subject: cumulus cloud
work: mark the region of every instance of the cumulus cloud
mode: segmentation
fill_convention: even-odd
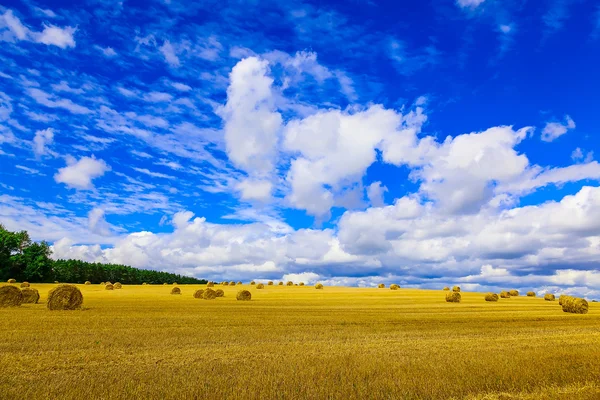
[[[68,27],[62,28],[52,25],[47,25],[42,32],[36,35],[36,41],[48,45],[53,45],[59,47],[63,49],[70,47],[75,47],[76,45],[74,38],[74,35],[77,29],[73,27]]]
[[[561,136],[565,134],[570,130],[575,129],[576,126],[574,121],[567,114],[565,117],[565,123],[555,122],[548,122],[542,131],[541,140],[547,142],[551,142]]]
[[[100,208],[93,208],[88,214],[88,225],[91,232],[104,236],[109,236],[111,233],[111,228],[105,218],[105,211]]]
[[[388,191],[387,187],[383,186],[379,180],[370,184],[367,188],[367,195],[370,202],[373,207],[380,207],[384,205],[384,193]]]
[[[237,189],[241,192],[241,199],[249,201],[265,201],[269,200],[271,196],[272,186],[273,186],[271,182],[267,180],[257,180],[247,179],[242,181],[237,185]]]
[[[103,160],[99,160],[93,157],[83,157],[78,160],[72,157],[67,157],[67,166],[59,169],[54,178],[57,183],[63,183],[71,188],[80,189],[92,189],[93,187],[92,180],[102,176],[111,169]]]
[[[33,31],[22,23],[18,17],[14,15],[13,11],[8,8],[0,17],[0,32],[5,31],[6,33],[0,36],[0,40],[23,41],[31,41],[47,45],[51,45],[59,47],[63,49],[76,47],[76,43],[74,38],[77,28],[68,26],[63,28],[53,25],[44,25],[44,29],[40,32]]]

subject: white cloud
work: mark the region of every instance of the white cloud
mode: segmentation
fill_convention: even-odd
[[[31,34],[30,30],[21,23],[20,19],[13,14],[12,10],[8,9],[10,10],[6,10],[4,14],[0,16],[0,28],[6,28],[14,35],[16,39],[21,40],[27,40],[28,36]]]
[[[246,179],[239,183],[236,188],[241,192],[241,199],[248,201],[268,201],[271,197],[272,186],[273,186],[271,182],[267,180],[260,180]]]
[[[173,67],[179,67],[180,65],[180,61],[172,44],[167,40],[165,40],[163,44],[159,49],[168,64]]]
[[[567,115],[565,117],[565,123],[563,124],[559,122],[548,122],[542,131],[541,140],[546,142],[550,142],[565,134],[570,130],[575,129],[576,126],[574,121]]]
[[[262,176],[269,176],[275,164],[278,135],[282,122],[281,114],[274,111],[275,107],[272,89],[273,79],[267,76],[268,70],[268,62],[255,57],[251,57],[238,62],[230,74],[230,84],[227,90],[227,104],[221,108],[220,113],[225,122],[225,141],[227,153],[232,162],[251,175]]]
[[[88,214],[88,224],[90,231],[99,235],[106,236],[111,235],[111,228],[110,224],[106,221],[105,216],[105,211],[100,208],[93,208]]]
[[[40,43],[48,45],[53,45],[59,47],[63,49],[70,47],[74,48],[77,45],[73,37],[77,29],[73,27],[68,27],[62,28],[52,25],[46,25],[41,33],[37,34],[35,40]]]
[[[472,8],[472,9],[476,8],[483,3],[484,3],[485,0],[456,0],[456,3],[459,7],[464,8]]]
[[[173,179],[177,179],[173,176],[172,176],[165,174],[160,173],[151,171],[145,168],[140,168],[134,167],[133,170],[152,177],[156,178]]]
[[[173,96],[168,93],[161,92],[157,92],[153,91],[148,93],[144,95],[143,99],[148,102],[158,103],[163,102],[168,102],[172,100]]]
[[[372,206],[375,207],[380,207],[384,206],[384,193],[388,191],[387,187],[383,186],[379,180],[370,184],[367,188],[367,195]]]
[[[40,157],[49,153],[49,149],[46,147],[53,142],[54,138],[54,132],[52,128],[46,128],[48,129],[36,131],[35,136],[33,140],[33,150],[36,157]]]
[[[50,108],[60,108],[65,109],[69,111],[74,114],[89,114],[93,112],[93,111],[86,107],[75,103],[68,99],[60,98],[56,96],[48,94],[48,93],[36,88],[27,88],[27,94],[31,97],[38,103]]]
[[[572,160],[576,162],[590,163],[593,161],[594,155],[593,151],[589,151],[584,154],[584,152],[581,148],[577,147],[572,153],[571,156]]]
[[[171,82],[171,86],[175,88],[176,90],[184,92],[191,91],[192,89],[191,87],[185,84],[177,82]]]
[[[111,47],[107,47],[105,48],[97,45],[95,46],[94,46],[97,50],[101,52],[104,56],[109,58],[117,56],[117,52]]]
[[[93,157],[83,157],[77,160],[72,157],[67,157],[67,166],[59,169],[54,178],[57,183],[65,183],[68,187],[78,189],[92,189],[93,187],[92,180],[102,176],[111,169],[103,160],[99,160]]]

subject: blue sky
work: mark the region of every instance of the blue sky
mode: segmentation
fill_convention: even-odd
[[[405,286],[434,287],[456,284],[475,291],[508,288],[560,291],[600,298],[600,200],[597,125],[600,55],[600,8],[594,1],[574,0],[520,1],[472,0],[412,2],[272,2],[268,1],[190,2],[157,0],[149,2],[86,1],[75,6],[68,2],[1,2],[0,12],[0,221],[10,229],[27,229],[34,239],[52,242],[55,257],[120,263],[216,279],[287,279],[364,286],[395,282]]]

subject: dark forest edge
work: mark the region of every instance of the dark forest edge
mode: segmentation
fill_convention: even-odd
[[[0,282],[5,282],[9,279],[15,279],[20,282],[25,281],[43,283],[50,283],[55,281],[73,283],[83,283],[87,281],[94,283],[107,282],[119,282],[125,284],[140,284],[144,283],[153,284],[171,283],[192,284],[206,284],[206,280],[164,272],[134,268],[129,266],[116,264],[93,263],[77,260],[53,260],[51,256],[52,252],[48,243],[44,242],[33,242],[27,231],[10,232],[0,223]]]

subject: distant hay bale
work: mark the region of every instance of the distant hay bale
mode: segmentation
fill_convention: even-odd
[[[461,290],[459,286],[453,286],[452,291],[455,292],[459,293]]]
[[[385,284],[381,283],[378,285],[378,288],[385,288]]]
[[[450,288],[446,286],[446,287],[443,288],[444,291],[449,291],[450,289]]]
[[[36,304],[37,304],[40,298],[40,295],[37,289],[26,287],[21,290],[23,295],[23,303]]]
[[[105,284],[105,282],[102,282],[99,284],[104,286]]]
[[[83,284],[87,285],[91,285],[91,282],[89,281],[85,281],[85,283]]]
[[[550,293],[548,293],[544,295],[544,300],[549,301],[555,301],[555,295]]]
[[[509,292],[505,291],[501,291],[500,296],[502,298],[510,298],[511,296]]]
[[[446,294],[446,302],[450,302],[457,303],[461,302],[461,294],[458,292],[454,292],[454,291]]]
[[[8,279],[7,283],[11,284],[15,284],[16,282],[16,280],[14,279]]]
[[[21,288],[26,288],[30,287],[30,283],[25,281],[26,282],[22,282],[20,285]]]
[[[315,286],[315,289],[323,289],[323,285],[321,283],[317,283]]]
[[[400,288],[399,285],[395,284],[392,284],[388,287],[392,290],[398,290]]]
[[[304,282],[300,282],[299,285],[300,286],[304,286],[305,285]]]
[[[519,296],[519,292],[520,291],[512,289],[514,290],[510,290],[509,293],[511,297],[517,297]]]
[[[294,284],[294,286],[300,286],[298,284]]]
[[[212,282],[209,282],[207,283],[207,287],[214,287],[214,282],[210,281]]]
[[[15,286],[9,285],[5,285],[0,287],[0,308],[12,307],[16,307],[20,306],[23,302],[23,294],[21,290]]]
[[[281,281],[277,284],[280,286],[284,285],[283,284],[283,282]]]
[[[251,281],[250,284],[251,285],[255,285],[256,284],[255,281]]]
[[[112,285],[113,284],[109,281],[108,281],[104,284],[108,285]]]
[[[173,283],[171,284],[175,286],[179,284],[177,282],[173,282]]]
[[[259,283],[257,286],[256,284],[256,288],[259,289],[264,289],[264,285],[263,283]]]
[[[165,282],[164,284],[163,282],[163,285],[167,285],[169,284]]]
[[[181,293],[181,289],[178,287],[174,287],[173,289],[172,287],[171,294],[174,295],[180,295]]]
[[[63,284],[52,289],[48,294],[47,305],[48,310],[72,310],[79,309],[83,302],[83,296],[80,290],[75,285]]]
[[[237,285],[242,285],[243,284],[240,280],[239,282],[238,280]]]
[[[215,292],[216,297],[224,297],[224,291],[221,289],[217,289]]]
[[[288,286],[292,286],[295,284],[291,281],[289,281],[285,284]]]
[[[204,291],[203,289],[199,289],[194,292],[193,297],[199,299],[203,298]]]
[[[223,286],[226,286],[230,284],[227,282],[221,282],[222,287]]]
[[[105,290],[114,290],[114,286],[111,284],[109,283],[105,285]]]
[[[148,285],[148,283],[144,282],[142,283],[143,287],[144,285]]]
[[[246,290],[242,290],[238,292],[236,296],[236,299],[240,301],[250,301],[252,296],[250,291]]]
[[[203,294],[203,298],[206,300],[212,300],[216,298],[217,296],[216,291],[212,289],[207,288],[204,292]]]
[[[487,293],[484,298],[485,298],[485,301],[492,302],[496,302],[499,300],[499,296],[495,293],[490,293],[492,292],[488,293]]]
[[[529,291],[526,293],[527,297],[536,297],[536,293],[532,291]]]
[[[113,285],[114,287],[114,289],[122,289],[122,284],[118,282],[117,282]]]
[[[273,281],[269,281],[268,284],[268,285],[272,285],[275,283]]]
[[[563,300],[562,308],[564,312],[574,313],[579,314],[588,314],[589,304],[585,299],[568,296],[568,297]]]
[[[234,281],[230,281],[229,284],[229,286],[235,286],[236,284],[236,282]]]

